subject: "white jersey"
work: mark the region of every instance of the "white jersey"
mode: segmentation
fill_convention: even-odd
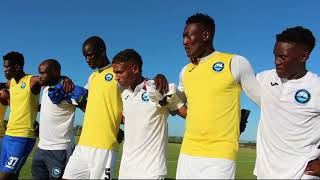
[[[39,142],[38,147],[45,150],[63,150],[67,149],[71,141],[73,144],[73,124],[75,116],[75,106],[64,101],[59,104],[53,104],[48,96],[48,92],[49,86],[45,86],[43,90],[41,101],[40,117],[39,128]]]
[[[172,95],[171,100],[166,106],[158,107],[151,103],[150,102],[148,95],[144,87],[145,81],[135,88],[133,92],[127,88],[121,93],[123,104],[123,113],[125,120],[124,130],[125,134],[122,157],[120,166],[119,179],[123,178],[142,178],[166,175],[167,171],[166,166],[166,156],[168,132],[167,119],[170,111],[176,110],[184,105],[182,101],[174,94]]]
[[[294,80],[285,80],[278,77],[275,69],[258,73],[257,78],[262,87],[261,110],[261,117],[258,128],[257,137],[256,163],[254,173],[258,179],[301,179],[308,161],[319,158],[320,154],[320,150],[318,147],[320,143],[320,78],[315,74],[309,72],[302,78]]]
[[[231,61],[231,72],[235,81],[239,83],[240,84],[242,89],[245,93],[253,102],[259,106],[260,106],[260,92],[261,94],[260,86],[255,77],[255,75],[250,63],[249,62],[246,58],[238,55],[234,55]],[[178,91],[177,92],[180,98],[185,102],[187,101],[184,91],[184,88],[182,82],[183,76],[186,66],[181,70],[179,77],[179,82]],[[218,51],[214,51],[214,52],[205,57],[199,59],[199,63],[201,63],[205,61],[217,53],[221,53]]]

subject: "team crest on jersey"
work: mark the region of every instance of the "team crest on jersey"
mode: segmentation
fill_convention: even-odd
[[[58,178],[60,177],[61,173],[61,169],[57,167],[56,167],[54,168],[53,168],[51,173],[53,177]]]
[[[141,95],[141,99],[145,102],[149,101],[149,97],[148,97],[146,92],[145,92]]]
[[[213,64],[212,69],[216,72],[221,72],[224,68],[224,63],[222,62],[217,62]]]
[[[107,75],[106,73],[105,80],[110,81],[113,79],[113,75],[110,73],[108,73]]]
[[[300,104],[305,104],[309,102],[311,98],[311,97],[310,93],[306,90],[305,89],[302,89],[298,90],[295,94],[295,101]]]
[[[24,81],[21,85],[21,89],[24,89],[26,87],[26,83]]]

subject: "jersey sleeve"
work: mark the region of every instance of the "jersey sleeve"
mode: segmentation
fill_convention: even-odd
[[[187,99],[184,91],[183,80],[183,75],[185,71],[187,66],[185,66],[181,71],[179,75],[179,82],[178,87],[176,93],[176,94],[180,99],[181,100],[185,103],[187,102]]]
[[[237,64],[235,65],[239,67],[235,67],[231,70],[236,69],[237,69],[239,73],[238,75],[238,79],[243,91],[244,91],[247,96],[255,103],[259,106],[260,106],[261,102],[261,87],[254,74],[254,72],[251,66],[251,65],[247,59],[241,56],[236,55],[232,60],[233,62],[235,61],[237,62],[232,64]]]

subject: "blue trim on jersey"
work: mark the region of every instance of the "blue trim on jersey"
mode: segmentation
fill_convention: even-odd
[[[17,137],[5,135],[3,139],[2,150],[2,151],[0,159],[0,171],[2,172],[11,173],[15,173],[19,172],[21,168],[24,164],[26,161],[28,156],[32,150],[36,142],[36,140],[32,138]]]

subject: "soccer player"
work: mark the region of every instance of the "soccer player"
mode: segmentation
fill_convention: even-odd
[[[106,54],[106,47],[104,42],[100,37],[92,36],[83,43],[82,50],[84,56],[89,67],[93,69],[99,69],[90,75],[87,86],[89,93],[85,112],[82,132],[78,144],[69,160],[63,176],[64,179],[111,179],[117,157],[117,150],[118,146],[117,139],[117,134],[119,129],[122,113],[122,102],[118,85],[110,63]],[[161,78],[160,85],[160,89],[167,90],[166,81],[164,82],[164,78]],[[156,76],[160,77],[164,76]]]
[[[38,70],[39,72],[40,85],[44,87],[42,94],[41,101],[40,116],[39,139],[38,148],[35,153],[32,164],[32,179],[61,179],[67,162],[74,148],[73,133],[73,124],[75,117],[75,105],[61,98],[61,102],[55,102],[50,99],[55,97],[50,95],[50,89],[54,88],[57,85],[62,83],[65,78],[60,75],[61,68],[60,64],[57,60],[49,59],[40,63]],[[78,89],[78,91],[82,87],[75,86],[75,88],[71,93]],[[86,91],[83,91],[82,97],[86,96]],[[54,95],[58,92],[52,92]],[[83,98],[84,102],[85,98]]]
[[[5,113],[8,105],[9,105],[9,91],[7,89],[3,89],[1,90],[0,91],[0,153],[1,155],[2,145],[2,140],[5,133],[4,122]]]
[[[183,42],[186,53],[190,59],[190,63],[183,68],[180,74],[179,90],[181,91],[180,97],[187,101],[188,107],[185,132],[180,152],[177,169],[176,179],[231,179],[235,178],[236,161],[236,155],[238,150],[240,115],[240,98],[241,88],[256,104],[260,104],[260,88],[259,84],[255,78],[254,73],[249,62],[242,56],[220,52],[215,50],[213,46],[213,40],[215,29],[215,24],[213,19],[206,14],[197,13],[187,19],[183,34]]]
[[[24,63],[24,58],[22,54],[18,52],[11,52],[3,56],[3,66],[5,75],[8,80],[7,84],[10,94],[10,113],[6,131],[3,139],[2,152],[0,162],[0,179],[11,179],[18,178],[19,172],[22,166],[23,166],[35,143],[34,130],[33,126],[38,112],[39,96],[41,88],[40,81],[38,76],[33,76],[25,73],[23,69]],[[64,87],[66,91],[70,91],[73,87],[72,82],[70,83],[69,79],[65,79],[64,84],[69,84]]]
[[[167,172],[166,163],[167,140],[168,134],[167,119],[170,111],[175,111],[184,118],[186,115],[186,108],[183,103],[174,92],[174,88],[171,89],[173,94],[170,94],[170,98],[167,103],[162,102],[163,100],[159,102],[155,96],[151,96],[151,94],[161,94],[152,88],[153,80],[149,80],[142,76],[142,64],[143,64],[141,56],[134,49],[127,49],[120,52],[113,58],[112,64],[113,70],[116,79],[123,89],[121,94],[123,105],[123,115],[125,119],[124,132],[125,130],[125,140],[123,146],[123,152],[120,166],[119,179],[164,179]]]
[[[257,137],[257,152],[256,163],[254,173],[258,179],[302,179],[317,178],[307,174],[316,175],[313,171],[319,161],[320,153],[320,134],[319,130],[320,124],[320,79],[318,75],[307,70],[306,63],[315,45],[315,38],[310,30],[300,26],[289,28],[276,35],[276,40],[273,51],[275,59],[275,69],[262,72],[257,74],[257,78],[263,89],[261,100],[261,117],[258,128]],[[319,163],[318,165],[318,176],[319,174]],[[310,160],[310,166],[307,165]]]

